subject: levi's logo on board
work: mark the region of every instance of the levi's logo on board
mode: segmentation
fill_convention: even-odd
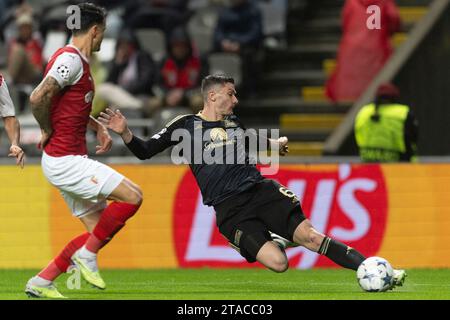
[[[317,230],[345,243],[367,256],[374,256],[380,248],[386,226],[388,207],[387,189],[380,165],[354,165],[342,164],[329,166],[299,167],[283,166],[275,176],[267,177],[278,181],[299,197],[304,213]],[[240,256],[238,252],[229,246],[227,241],[219,232],[215,222],[214,208],[203,205],[201,195],[192,173],[188,171],[179,184],[173,209],[174,219],[174,237],[177,257],[180,267],[262,267],[259,263],[249,264]],[[291,268],[306,269],[316,267],[337,267],[331,260],[301,247],[295,247],[286,250]]]

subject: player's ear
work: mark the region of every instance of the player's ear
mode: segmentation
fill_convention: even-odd
[[[88,32],[90,36],[94,39],[96,38],[97,34],[97,26],[95,25],[93,25],[89,30]]]
[[[215,93],[212,89],[208,94],[209,97],[211,101],[215,102],[216,100]]]
[[[97,38],[99,35],[101,30],[99,29],[101,28],[100,25],[94,24],[91,28],[91,36],[92,34],[93,38]]]

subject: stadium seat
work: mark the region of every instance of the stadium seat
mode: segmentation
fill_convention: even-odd
[[[34,12],[36,12],[41,13],[43,9],[43,1],[41,0],[27,0],[27,3],[32,7]],[[64,4],[68,2],[65,0],[46,0],[44,5],[45,7],[46,8],[59,6]]]
[[[277,35],[284,34],[286,30],[286,9],[281,5],[274,4],[273,2],[266,2],[262,1],[258,3],[259,7],[262,13],[263,27],[263,34],[266,36]]]
[[[189,34],[194,44],[200,55],[206,54],[210,52],[212,48],[213,44],[213,40],[214,30],[217,24],[218,16],[217,8],[213,7],[207,7],[198,10],[190,19],[187,26]]]
[[[166,54],[166,40],[164,32],[158,29],[149,28],[147,29],[139,29],[136,31],[136,35],[142,48],[150,54],[151,54],[153,58],[156,62],[160,62],[164,58]]]
[[[242,80],[241,63],[241,59],[239,55],[230,53],[213,53],[208,56],[209,72],[211,74],[226,74],[226,75],[234,78],[236,86],[239,86]]]
[[[153,115],[154,125],[154,129],[158,131],[162,129],[166,125],[176,117],[181,115],[192,114],[192,110],[188,108],[182,107],[175,107],[171,108],[164,108],[156,112],[154,116]]]
[[[208,6],[210,1],[208,0],[190,0],[188,3],[188,9],[194,11],[195,11]]]
[[[50,57],[54,54],[54,52],[60,48],[65,46],[67,42],[67,36],[65,32],[59,31],[51,31],[47,34],[43,51],[43,54],[45,61],[48,61]]]

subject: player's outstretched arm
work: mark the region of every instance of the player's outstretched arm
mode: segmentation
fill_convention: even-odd
[[[19,122],[15,116],[11,116],[3,118],[6,132],[11,143],[10,150],[9,148],[10,153],[7,155],[10,157],[15,157],[17,165],[20,165],[23,169],[25,160],[25,154],[19,145],[20,145],[20,126]]]
[[[50,117],[50,111],[52,99],[61,91],[61,88],[57,81],[52,76],[47,76],[34,90],[30,96],[30,100],[31,108],[33,114],[40,126],[42,135],[41,140],[39,145],[43,149],[48,142],[53,130],[51,126]]]
[[[128,126],[126,118],[121,114],[119,110],[114,111],[108,108],[104,112],[100,113],[100,117],[98,119],[106,128],[110,129],[121,136],[128,149],[138,158],[142,160],[148,159],[170,147],[178,143],[178,141],[172,141],[171,136],[173,131],[184,125],[184,120],[173,121],[159,132],[146,141],[134,136]]]

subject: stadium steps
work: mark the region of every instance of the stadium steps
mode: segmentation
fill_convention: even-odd
[[[324,144],[323,142],[289,142],[289,156],[320,156],[323,154],[323,150]]]
[[[327,76],[328,77],[332,74],[336,67],[336,59],[325,59],[322,64],[322,67],[323,71]]]
[[[291,129],[311,131],[312,130],[332,130],[336,128],[341,122],[344,116],[339,114],[282,114],[280,117],[280,128],[285,129]]]
[[[306,14],[301,11],[304,0],[290,0],[287,27],[287,48],[281,50],[273,49],[266,52],[265,64],[263,68],[264,74],[259,84],[258,99],[240,100],[240,106],[235,111],[248,127],[275,128],[280,128],[280,135],[286,135],[289,139],[290,155],[311,156],[318,156],[322,154],[323,143],[331,132],[340,122],[350,107],[350,103],[333,104],[325,98],[325,82],[336,66],[336,59],[341,33],[341,13],[345,0],[323,0],[316,2],[308,2],[315,8]],[[402,31],[392,37],[393,46],[398,47],[407,39],[407,35],[415,23],[426,13],[426,8],[432,0],[397,0],[403,22]]]
[[[425,6],[402,6],[404,7],[399,7],[399,11],[402,23],[403,24],[410,27],[416,23],[421,19],[423,18],[427,11],[427,7]]]

